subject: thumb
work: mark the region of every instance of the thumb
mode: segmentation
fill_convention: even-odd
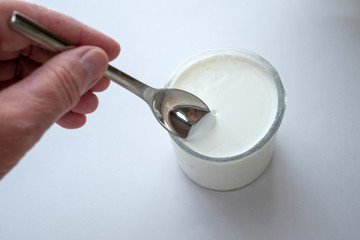
[[[3,103],[0,107],[0,136],[8,136],[7,142],[0,144],[11,145],[0,149],[8,149],[10,155],[13,148],[18,150],[18,154],[23,154],[35,144],[35,143],[48,128],[63,115],[71,109],[79,100],[82,94],[88,91],[103,75],[106,70],[108,63],[108,58],[106,53],[99,48],[95,47],[83,46],[59,54],[55,56],[22,80],[4,89],[0,93],[0,102]]]
[[[20,116],[27,121],[37,122],[41,122],[49,127],[54,122],[60,118],[64,114],[77,104],[81,96],[86,92],[102,77],[106,70],[108,63],[108,58],[105,52],[99,48],[95,47],[84,46],[61,53],[52,58],[31,74],[17,84],[14,84],[10,90],[12,95],[18,98],[11,101],[18,107],[14,108],[20,110]]]

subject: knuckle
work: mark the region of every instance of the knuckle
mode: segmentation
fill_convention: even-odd
[[[80,83],[76,77],[69,68],[63,65],[57,65],[51,68],[53,76],[50,77],[49,81],[56,79],[56,83],[55,89],[57,94],[53,94],[59,98],[55,100],[60,104],[63,104],[65,109],[66,110],[76,105],[79,100],[81,96],[81,88]]]

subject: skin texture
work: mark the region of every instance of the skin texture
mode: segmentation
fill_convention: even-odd
[[[104,91],[109,85],[109,80],[103,77],[108,65],[108,61],[116,58],[120,51],[120,47],[117,42],[103,34],[69,17],[35,4],[12,0],[8,1],[0,0],[0,179],[15,166],[24,155],[41,137],[50,126],[55,122],[61,126],[68,129],[78,128],[84,125],[86,121],[86,114],[94,112],[98,105],[98,100],[94,92]],[[14,10],[20,11],[41,24],[56,34],[80,47],[78,47],[56,55],[38,46],[32,41],[9,28],[10,17]]]

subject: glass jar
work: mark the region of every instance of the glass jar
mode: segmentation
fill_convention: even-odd
[[[262,136],[258,136],[258,140],[247,149],[227,156],[212,156],[203,151],[201,153],[188,146],[185,139],[185,141],[175,136],[170,135],[179,164],[184,173],[192,180],[199,185],[212,190],[225,191],[237,189],[242,187],[250,183],[260,176],[270,162],[277,131],[283,118],[286,105],[286,95],[279,75],[273,66],[260,56],[254,53],[245,50],[237,49],[218,49],[216,50],[210,50],[193,56],[182,62],[172,75],[169,82],[166,87],[176,87],[177,83],[184,77],[184,73],[197,68],[203,68],[209,70],[206,64],[207,59],[214,58],[219,62],[228,57],[237,57],[255,66],[265,72],[276,90],[277,104],[274,109],[274,117],[269,124],[269,128],[264,132]],[[237,106],[237,102],[228,102],[233,105],[233,111],[242,111]],[[229,138],[235,138],[241,133],[234,129],[234,134]],[[227,86],[231,91],[237,91],[236,87],[232,88]],[[222,84],[231,84],[231,80]],[[219,71],[220,67],[213,71]],[[206,103],[207,99],[201,99]],[[207,70],[206,74],[210,74]],[[220,95],[217,98],[224,96]]]

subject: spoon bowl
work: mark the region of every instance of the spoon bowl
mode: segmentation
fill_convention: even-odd
[[[198,98],[194,95],[188,92],[178,89],[171,89],[150,89],[144,93],[144,98],[151,108],[153,113],[160,124],[171,133],[178,136],[182,138],[186,138],[192,126],[193,126],[206,114],[210,112],[209,108],[207,106],[202,100]]]

